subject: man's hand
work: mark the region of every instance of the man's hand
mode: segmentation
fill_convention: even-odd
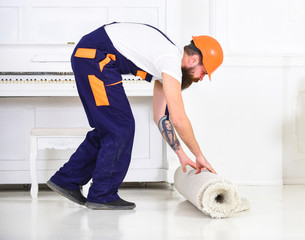
[[[200,155],[200,156],[196,158],[196,166],[197,170],[196,174],[200,173],[202,171],[200,170],[204,170],[206,169],[215,174],[217,174],[215,170],[214,170],[210,164],[203,155]]]
[[[195,163],[186,155],[182,149],[181,149],[177,151],[176,152],[176,153],[179,159],[180,163],[182,167],[183,172],[186,172],[186,166],[189,165],[195,169],[197,168]]]

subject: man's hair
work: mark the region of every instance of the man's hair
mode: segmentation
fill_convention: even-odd
[[[190,44],[185,46],[184,49],[185,52],[190,56],[196,55],[195,54],[199,56],[199,61],[202,65],[202,61],[203,57],[201,52],[195,45],[192,39],[190,43]]]

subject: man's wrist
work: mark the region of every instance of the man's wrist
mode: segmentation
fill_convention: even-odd
[[[185,154],[182,148],[180,146],[180,148],[174,151],[178,157],[181,157],[182,155],[186,155]]]
[[[196,159],[199,158],[203,157],[203,155],[200,149],[198,149],[198,150],[193,152],[194,155]]]

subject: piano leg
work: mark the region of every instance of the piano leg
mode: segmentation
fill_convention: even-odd
[[[36,169],[37,153],[38,149],[37,148],[37,137],[31,137],[31,143],[30,160],[30,167],[31,185],[31,191],[30,191],[32,199],[33,198],[37,198],[38,192],[38,185]]]

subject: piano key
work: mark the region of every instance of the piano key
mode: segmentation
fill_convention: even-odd
[[[19,96],[78,96],[78,95],[74,78],[73,73],[42,74],[25,73],[19,74],[6,74],[0,73],[0,96],[7,97],[14,96],[18,97]],[[150,83],[132,75],[122,75],[123,81],[123,85],[125,89],[127,96],[153,96],[153,83]]]

